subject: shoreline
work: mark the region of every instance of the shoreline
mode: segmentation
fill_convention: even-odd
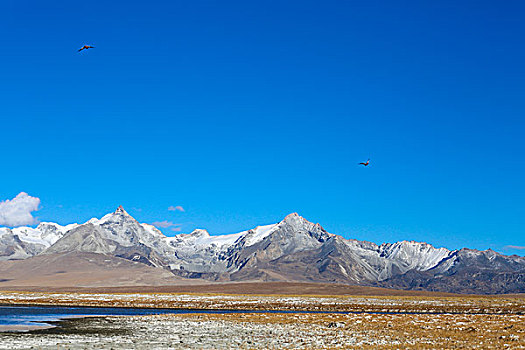
[[[56,327],[57,326],[49,325],[0,325],[0,333],[21,333],[30,332],[36,330],[40,330],[52,328]],[[46,322],[41,322],[44,323]]]
[[[99,316],[60,320],[52,323],[58,327],[15,333],[0,333],[0,350],[36,348],[49,350],[58,348],[79,349],[90,349],[111,348],[118,350],[134,348],[177,349],[225,349],[238,348],[267,349],[286,348],[309,349],[343,348],[350,349],[381,349],[402,348],[410,349],[431,348],[454,348],[485,349],[525,348],[525,315],[397,315],[343,314],[271,314],[267,313],[227,314],[191,314],[170,314],[139,316]]]
[[[51,329],[58,327],[60,327],[62,322],[67,321],[78,319],[82,319],[92,317],[106,317],[110,315],[66,315],[62,317],[56,317],[49,320],[28,321],[36,324],[8,324],[4,325],[0,324],[0,334],[5,333],[26,333]]]
[[[258,309],[240,308],[234,309],[214,308],[190,308],[164,307],[160,308],[156,307],[113,306],[93,305],[87,306],[79,304],[64,304],[60,305],[44,304],[16,304],[18,303],[8,304],[0,303],[0,307],[19,307],[60,308],[75,308],[80,309],[85,308],[98,309],[125,309],[140,310],[142,309],[163,311],[170,310],[162,314],[245,314],[251,313],[292,314],[360,314],[383,315],[467,315],[521,315],[525,314],[525,310],[514,312],[464,312],[442,311],[383,311],[351,310],[345,311],[323,310],[308,310],[296,309],[292,310],[280,309]],[[143,316],[134,314],[126,315],[111,315],[84,315],[78,316],[79,318],[86,317],[125,316]],[[74,316],[63,318],[78,318]],[[169,311],[175,311],[171,313]]]
[[[66,348],[74,350],[110,348],[121,350],[133,348],[169,349],[229,349],[234,348],[273,349],[287,348],[308,349],[344,348],[348,349],[433,348],[501,349],[506,348],[525,348],[525,298],[458,297],[356,296],[267,295],[263,296],[247,295],[140,293],[114,294],[76,293],[0,292],[0,302],[9,307],[32,306],[55,308],[68,307],[148,309],[152,313],[144,315],[74,315],[47,322],[51,326],[43,328],[32,327],[23,331],[0,332],[0,350],[36,348],[47,350]],[[176,313],[156,313],[156,309],[172,310]],[[186,309],[185,313],[177,313],[181,309]],[[210,308],[215,312],[205,312]]]
[[[63,315],[58,318],[51,316],[49,321],[39,319],[37,322],[46,325],[0,325],[0,333],[37,333],[63,326],[73,319],[92,318],[114,318],[119,319],[139,317],[150,317],[158,309],[160,315],[169,315],[181,317],[192,315],[213,318],[222,315],[235,319],[246,316],[255,319],[268,315],[273,318],[286,317],[292,318],[301,315],[314,318],[351,316],[358,317],[400,317],[404,318],[423,317],[504,317],[508,316],[525,317],[525,298],[502,298],[478,297],[470,298],[448,297],[434,298],[430,297],[384,296],[337,296],[285,295],[262,296],[252,295],[189,294],[150,293],[122,293],[118,294],[98,293],[46,293],[24,292],[0,292],[0,307],[33,307],[55,309],[57,315]],[[60,313],[60,308],[90,309],[147,310],[153,313],[135,314],[122,314],[109,312],[105,314],[88,314],[80,315]]]

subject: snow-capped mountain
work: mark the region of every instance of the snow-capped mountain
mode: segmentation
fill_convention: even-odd
[[[41,254],[48,254],[65,253],[73,251],[95,253],[111,255],[155,266],[165,266],[167,261],[163,255],[170,256],[171,250],[167,249],[166,238],[162,233],[150,225],[139,223],[120,206],[115,212],[106,215],[100,219],[91,219],[83,225],[79,225],[68,231],[66,235],[48,248]]]
[[[405,241],[401,241],[393,244],[387,243],[382,244],[379,248],[380,256],[384,257],[388,259],[397,261],[399,267],[403,273],[409,270],[415,269],[419,271],[425,271],[434,267],[444,259],[450,256],[453,252],[445,248],[436,248],[429,244],[423,242]]]
[[[229,235],[210,235],[206,230],[196,230],[191,233],[167,237],[152,225],[139,223],[120,206],[115,212],[106,215],[100,219],[92,219],[81,225],[75,224],[64,226],[45,222],[34,228],[23,227],[12,229],[0,228],[0,260],[26,259],[36,255],[57,254],[70,254],[74,252],[102,254],[166,269],[178,276],[220,281],[270,280],[331,282],[412,289],[422,289],[446,291],[485,293],[525,291],[525,258],[514,256],[504,256],[490,250],[480,251],[465,249],[452,251],[445,248],[436,248],[427,243],[408,241],[379,244],[349,239],[326,232],[319,224],[313,224],[295,213],[288,215],[280,222]]]
[[[5,260],[24,259],[33,256],[42,252],[48,248],[61,238],[70,230],[78,226],[77,224],[62,226],[55,223],[44,222],[39,224],[36,228],[26,227],[19,227],[11,229],[0,226],[0,260]]]

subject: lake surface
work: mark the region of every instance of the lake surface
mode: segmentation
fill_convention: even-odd
[[[327,311],[304,311],[282,310],[245,310],[201,309],[135,308],[103,307],[78,307],[56,306],[0,306],[0,331],[11,330],[26,330],[37,327],[49,327],[51,322],[55,322],[66,318],[88,316],[131,316],[163,314],[206,313],[224,314],[227,313],[259,313],[263,312],[272,313],[323,313]],[[397,312],[351,311],[331,311],[328,313],[341,314],[351,313],[354,314],[367,313],[374,314],[418,314],[421,312]],[[454,314],[459,312],[441,312],[423,312],[423,314]]]
[[[125,316],[142,315],[165,314],[196,313],[220,313],[243,312],[236,310],[201,310],[179,309],[158,309],[136,308],[88,307],[72,307],[52,306],[48,307],[42,306],[0,306],[0,327],[5,326],[19,326],[21,330],[26,326],[32,327],[37,326],[50,326],[47,322],[58,321],[65,318],[88,316]]]

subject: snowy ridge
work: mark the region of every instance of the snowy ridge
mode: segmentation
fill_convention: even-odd
[[[311,223],[296,213],[289,214],[280,223],[261,226],[234,234],[210,235],[206,230],[198,229],[190,233],[167,237],[153,225],[138,222],[120,206],[115,212],[104,215],[101,219],[94,218],[81,225],[75,224],[64,226],[53,223],[41,223],[36,227],[0,228],[0,260],[26,259],[39,254],[60,254],[72,252],[86,252],[110,255],[140,263],[164,268],[179,276],[223,281],[270,280],[322,281],[403,288],[423,288],[427,285],[433,290],[447,290],[447,278],[469,280],[469,289],[479,284],[489,292],[509,286],[506,290],[520,290],[525,279],[525,258],[512,256],[508,257],[489,250],[483,251],[465,249],[452,251],[445,248],[437,248],[425,242],[403,241],[378,245],[372,242],[347,239],[327,232],[318,224]],[[480,278],[477,271],[487,271],[487,276]],[[452,286],[462,286],[462,282],[453,282]],[[411,278],[416,278],[417,283],[413,284]]]
[[[436,266],[444,259],[449,257],[453,252],[445,248],[436,248],[427,243],[411,241],[401,241],[392,244],[388,243],[382,244],[379,249],[381,256],[404,263],[405,265],[403,272],[413,269],[424,271],[428,270]]]
[[[296,213],[288,214],[281,223],[261,226],[234,234],[218,235],[210,235],[206,230],[198,229],[188,234],[179,234],[172,237],[165,237],[161,231],[152,225],[138,222],[132,217],[120,206],[115,212],[106,214],[101,219],[93,218],[81,225],[73,224],[64,226],[47,222],[39,224],[36,228],[26,227],[20,227],[12,229],[0,228],[0,236],[10,235],[17,236],[22,243],[43,247],[34,251],[38,254],[50,247],[69,233],[80,227],[91,225],[100,229],[108,240],[114,242],[114,246],[132,247],[138,243],[150,247],[172,265],[182,266],[191,265],[196,261],[200,262],[199,272],[206,270],[206,266],[227,259],[224,255],[229,250],[236,250],[248,248],[256,245],[277,232],[285,232],[289,237],[290,230],[293,237],[297,236],[296,232],[309,232],[310,234],[298,240],[295,238],[294,244],[305,245],[304,249],[299,246],[291,248],[294,252],[313,248],[335,236],[323,230],[319,224],[310,223]],[[395,261],[401,268],[403,272],[413,269],[425,271],[434,267],[450,255],[451,251],[444,248],[436,248],[426,243],[401,241],[393,244],[387,243],[378,246],[371,242],[351,240],[344,240],[363,260],[379,260],[383,259]],[[31,252],[27,252],[27,257],[32,256]],[[114,249],[103,250],[101,251],[113,251]],[[289,243],[286,249],[290,250]],[[385,269],[384,265],[381,270]]]
[[[220,248],[229,246],[235,243],[243,234],[236,234],[220,235],[212,236],[205,230],[201,229],[197,229],[189,234],[180,234],[173,237],[166,237],[166,241],[170,243],[171,246],[175,247],[179,245],[189,245],[194,246],[199,248],[214,247]]]

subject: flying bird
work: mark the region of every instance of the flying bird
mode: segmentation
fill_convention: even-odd
[[[369,158],[366,162],[362,162],[358,164],[361,165],[365,166],[365,167],[369,165],[370,160]]]
[[[81,47],[78,51],[79,52],[85,49],[95,48],[93,46],[89,45],[85,45]]]

